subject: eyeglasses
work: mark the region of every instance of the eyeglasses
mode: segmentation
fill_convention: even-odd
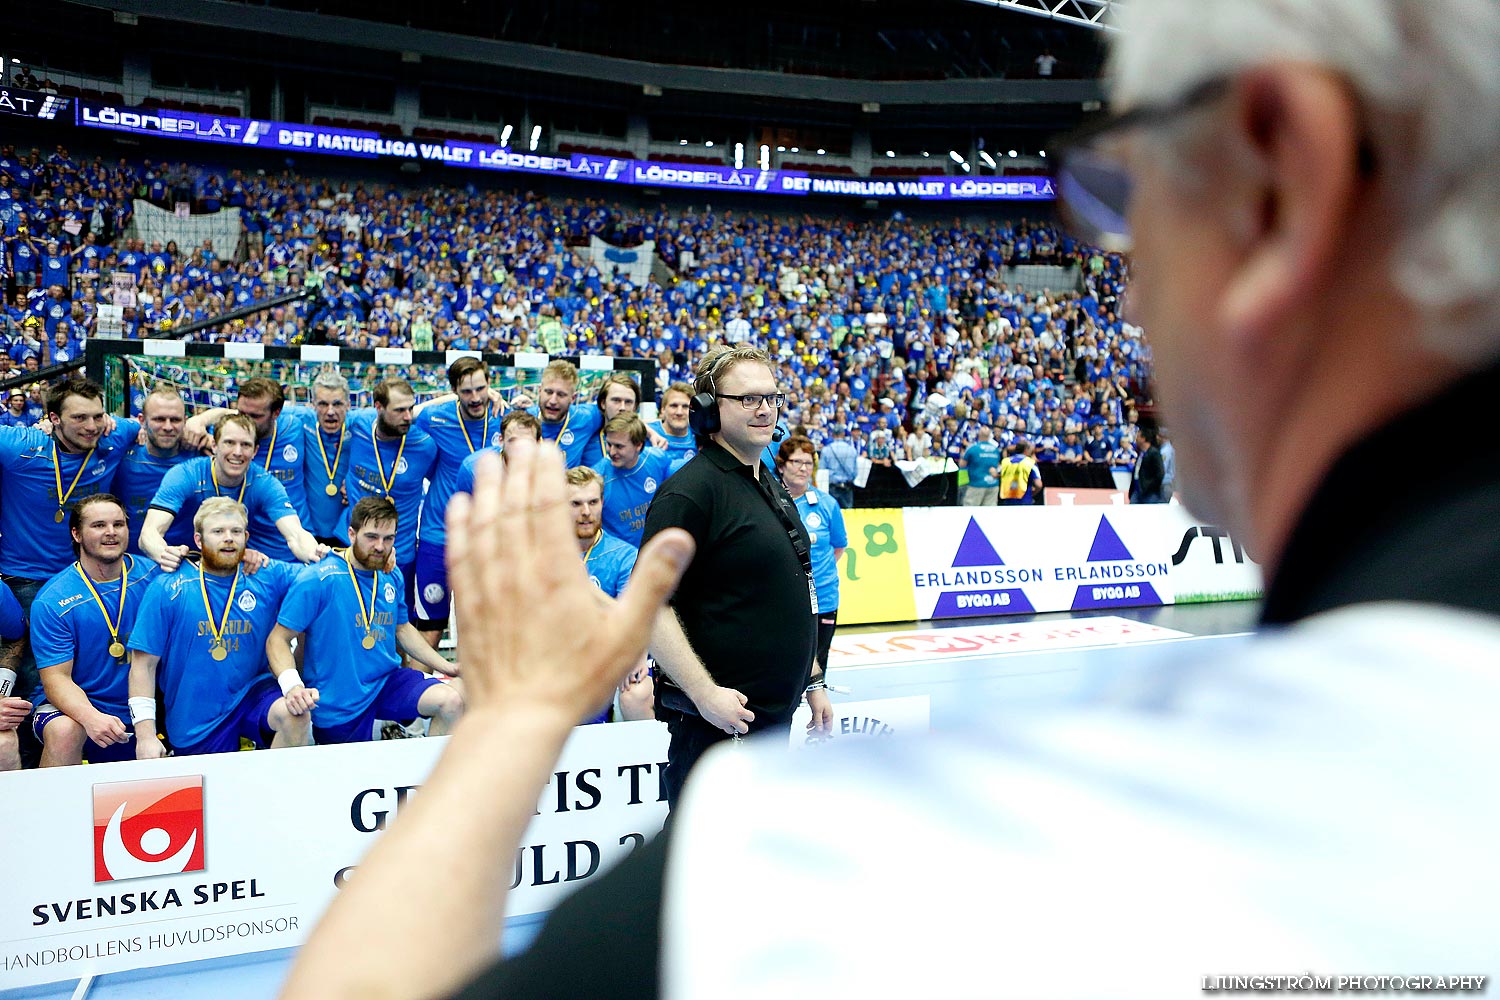
[[[1063,139],[1057,154],[1056,193],[1065,225],[1079,238],[1107,252],[1122,253],[1130,251],[1131,237],[1126,219],[1133,185],[1128,169],[1118,157],[1107,150],[1107,139],[1119,136],[1124,130],[1162,125],[1229,92],[1230,78],[1214,78],[1195,86],[1176,99],[1162,104],[1139,106],[1087,126]]]
[[[789,467],[806,467],[810,468],[815,466],[815,461],[811,459],[793,459],[786,460],[783,464]]]
[[[744,409],[751,411],[756,410],[764,403],[774,410],[783,408],[786,403],[786,394],[782,392],[763,394],[756,393],[735,395],[735,394],[718,393],[717,398],[739,401]]]
[[[1159,126],[1229,93],[1232,77],[1217,77],[1200,83],[1173,100],[1155,105],[1143,105],[1084,127],[1061,140],[1057,154],[1056,193],[1063,222],[1077,237],[1107,252],[1128,253],[1132,244],[1127,219],[1133,184],[1128,169],[1116,154],[1109,151],[1107,140],[1129,129]],[[1356,152],[1356,170],[1360,177],[1370,177],[1377,169],[1377,155],[1368,135],[1361,136]]]

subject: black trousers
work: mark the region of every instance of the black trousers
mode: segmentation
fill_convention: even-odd
[[[669,811],[675,810],[687,777],[701,756],[713,746],[731,739],[730,734],[713,726],[696,713],[684,712],[662,706],[657,709],[657,718],[667,724],[669,735],[668,762],[663,774],[663,783]],[[790,725],[789,716],[762,720],[758,718],[751,726],[751,733],[742,739],[759,739],[768,734],[773,738],[778,733],[784,742]]]
[[[662,777],[669,811],[675,810],[687,777],[701,756],[712,746],[730,739],[729,734],[711,725],[699,715],[661,708],[659,716],[667,724],[669,735],[668,762]]]

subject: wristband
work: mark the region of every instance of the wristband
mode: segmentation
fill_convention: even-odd
[[[0,698],[9,697],[14,689],[17,679],[17,672],[8,668],[0,668]]]
[[[824,680],[818,679],[808,684],[804,692],[805,694],[820,690],[827,690],[827,686]]]
[[[128,704],[132,725],[144,722],[154,722],[156,718],[156,703],[154,698],[148,697],[128,697]]]
[[[279,684],[283,695],[289,694],[292,689],[304,686],[304,682],[296,668],[289,668],[281,673],[277,678]]]

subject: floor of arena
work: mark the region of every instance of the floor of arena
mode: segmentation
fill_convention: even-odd
[[[1220,657],[1252,634],[1260,608],[1259,602],[1234,602],[890,625],[854,626],[838,630],[828,674],[840,702],[927,696],[932,729],[947,729],[974,719],[975,713],[1063,698],[1077,691],[1084,675],[1128,670],[1172,646],[1174,653]],[[276,995],[296,949],[283,950],[105,975],[100,978],[3,991],[6,1000],[179,1000],[184,997],[214,996],[217,1000],[270,1000]],[[527,915],[508,921],[505,943],[507,954],[523,950],[541,929],[545,915]]]

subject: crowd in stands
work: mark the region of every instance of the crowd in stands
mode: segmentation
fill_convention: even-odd
[[[362,388],[324,371],[288,398],[277,378],[252,377],[247,361],[210,386],[197,369],[158,385],[136,385],[130,417],[106,420],[100,388],[77,378],[18,389],[0,407],[0,571],[20,613],[32,615],[30,670],[6,668],[28,693],[1,699],[0,765],[159,755],[152,687],[166,691],[166,733],[178,752],[368,739],[373,723],[427,717],[440,733],[462,712],[461,685],[434,679],[449,669],[434,648],[448,621],[441,504],[472,480],[474,456],[515,431],[559,442],[577,475],[575,504],[598,510],[598,522],[579,516],[580,556],[601,581],[608,552],[633,553],[653,489],[695,452],[686,416],[696,362],[717,345],[762,347],[777,369],[788,441],[825,453],[833,501],[846,502],[857,469],[896,465],[909,472],[933,457],[993,471],[1002,448],[1028,462],[1103,462],[1128,470],[1136,463],[1135,403],[1150,373],[1148,348],[1117,312],[1126,276],[1122,261],[1077,244],[1046,220],[920,222],[897,215],[878,221],[620,206],[597,199],[442,186],[414,189],[146,161],[107,163],[0,147],[1,377],[80,360],[89,337],[178,337],[243,343],[611,355],[654,361],[658,384],[642,386],[616,371],[581,399],[579,371],[556,360],[493,427],[490,373],[467,357],[447,368],[445,387],[412,371]],[[172,651],[120,637],[153,634],[106,615],[111,594],[179,595],[225,609],[234,601],[247,529],[276,572],[260,571],[250,603],[265,621],[208,627],[214,641]],[[133,216],[141,202],[203,214],[237,208],[241,225],[236,245],[181,246],[140,235]],[[363,633],[340,636],[304,685],[287,644],[261,643],[266,628],[302,633],[322,621],[361,622]],[[205,699],[178,684],[205,658],[235,657],[243,684],[227,698]],[[637,280],[589,255],[592,238],[627,247],[652,240],[662,267]],[[401,691],[342,690],[354,672],[325,665],[372,649]],[[1060,265],[1069,289],[1016,285],[1010,265]],[[185,331],[188,325],[286,292],[311,293],[233,321]],[[84,606],[91,631],[48,630],[46,608]],[[163,635],[205,635],[148,606]],[[654,387],[662,420],[648,425],[634,414]],[[309,603],[335,593],[349,606],[325,615]],[[418,685],[401,661],[432,674]],[[29,715],[31,736],[8,736]],[[205,562],[185,564],[196,544]]]
[[[713,343],[755,343],[776,358],[790,399],[785,419],[821,447],[840,426],[861,455],[883,462],[961,455],[987,424],[1003,446],[1025,437],[1040,461],[1105,461],[1127,470],[1134,462],[1135,404],[1149,375],[1149,348],[1117,312],[1125,276],[1122,260],[1077,244],[1050,222],[1031,220],[933,224],[893,217],[878,222],[622,206],[591,198],[559,198],[470,187],[399,188],[158,162],[83,162],[59,147],[49,154],[0,148],[0,259],[7,296],[0,335],[0,377],[81,357],[83,341],[98,332],[99,307],[114,298],[113,274],[132,274],[137,304],[123,308],[120,336],[151,336],[281,292],[314,289],[317,296],[192,335],[204,339],[290,345],[312,337],[347,346],[607,354],[657,359],[661,384],[688,379],[695,361]],[[187,201],[195,212],[240,209],[243,239],[238,247],[164,245],[132,236],[134,198],[168,207]],[[586,245],[592,235],[621,246],[651,240],[671,275],[639,285],[590,262]],[[1006,285],[1001,268],[1030,262],[1080,266],[1081,291]],[[41,404],[38,394],[15,404],[29,414]]]

